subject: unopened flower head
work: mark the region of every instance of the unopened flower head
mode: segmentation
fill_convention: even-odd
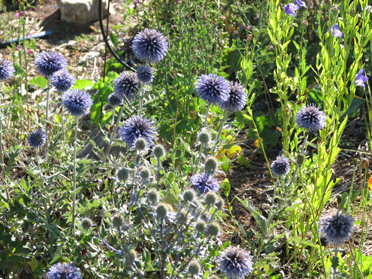
[[[85,230],[89,230],[92,226],[92,221],[88,218],[84,218],[81,222],[81,227]]]
[[[152,68],[148,66],[141,66],[137,71],[137,76],[139,81],[145,83],[151,83],[153,81],[154,75]]]
[[[220,227],[218,223],[217,222],[213,222],[209,224],[207,228],[207,234],[212,236],[214,237],[218,236],[218,235],[220,231]]]
[[[47,279],[82,279],[82,276],[79,270],[74,266],[70,263],[62,264],[61,263],[57,263],[51,267],[50,268],[47,274]]]
[[[114,215],[112,219],[112,223],[115,228],[119,228],[119,227],[123,226],[124,222],[124,220],[123,216],[119,213],[118,213]]]
[[[183,198],[186,202],[190,201],[190,202],[194,200],[196,196],[196,195],[195,191],[191,189],[186,189],[188,190],[185,190],[183,194]]]
[[[146,149],[147,144],[146,140],[142,137],[140,137],[136,139],[135,142],[135,149],[139,151],[142,151]]]
[[[153,154],[156,158],[160,158],[164,156],[165,156],[165,149],[163,145],[159,144],[158,144],[153,147]]]
[[[151,171],[146,167],[143,167],[140,171],[140,176],[143,180],[147,180],[149,179],[151,175]]]
[[[134,53],[136,57],[142,61],[152,63],[157,63],[165,57],[168,50],[168,44],[165,36],[156,30],[147,28],[143,31],[138,33],[134,38],[132,44],[132,48]]]
[[[156,214],[158,218],[162,219],[166,218],[168,212],[168,208],[166,204],[162,203],[161,203],[157,206],[156,210]]]
[[[292,3],[288,4],[284,6],[283,7],[284,10],[287,15],[292,15],[290,16],[296,17],[296,15],[295,10],[296,12],[299,8],[300,7],[295,4]]]
[[[205,221],[201,220],[200,220],[196,222],[195,226],[195,230],[200,233],[204,233],[205,230],[207,225]]]
[[[205,194],[204,199],[205,204],[213,206],[211,205],[214,205],[216,203],[217,199],[218,198],[216,193],[214,192],[209,192]]]
[[[338,212],[334,215],[327,215],[321,218],[320,219],[319,231],[327,240],[327,242],[333,242],[336,247],[350,237],[353,231],[354,227],[354,220],[352,216]]]
[[[227,101],[229,97],[230,89],[230,84],[225,78],[217,76],[216,74],[210,74],[208,75],[201,75],[198,79],[195,85],[195,89],[200,98],[201,98],[206,102],[210,104],[220,104]]]
[[[153,189],[149,190],[149,191],[147,195],[148,200],[153,203],[156,203],[158,200],[159,195],[157,190],[156,189]]]
[[[15,69],[12,63],[9,61],[3,58],[0,58],[0,81],[3,81],[14,76],[15,70]]]
[[[218,167],[218,160],[213,156],[209,156],[211,157],[206,158],[205,163],[205,172],[212,173],[214,173]]]
[[[192,277],[199,274],[201,270],[200,264],[199,263],[195,261],[191,261],[188,267],[188,271],[191,275]]]
[[[136,74],[135,73],[127,72],[122,72],[113,82],[114,93],[125,96],[129,101],[133,99],[138,90],[138,87],[139,81]]]
[[[221,109],[226,110],[233,113],[236,112],[240,111],[245,107],[247,100],[247,93],[245,88],[240,83],[236,82],[231,82],[230,85],[230,92],[229,97],[226,102],[223,102],[219,105]]]
[[[272,162],[271,167],[272,174],[275,176],[284,176],[288,174],[290,169],[290,160],[282,155],[280,156],[279,156]]]
[[[123,104],[123,95],[119,94],[114,92],[115,93],[113,93],[108,96],[108,100],[107,100],[109,105],[112,107],[119,106]]]
[[[368,77],[363,75],[364,73],[364,69],[362,68],[358,74],[356,76],[355,81],[354,83],[358,86],[366,87],[365,86],[365,84],[369,78]]]
[[[320,110],[320,107],[318,107],[314,104],[309,104],[301,109],[296,115],[296,122],[298,126],[312,132],[316,132],[324,128],[326,123],[326,117],[323,111]]]
[[[86,91],[78,89],[71,89],[66,92],[62,97],[62,102],[66,109],[68,113],[72,115],[77,117],[82,116],[89,112],[91,106],[92,106],[93,102],[91,97]]]
[[[216,179],[210,175],[209,175],[205,173],[201,174],[197,174],[193,175],[190,179],[190,181],[192,185],[195,190],[197,189],[201,193],[206,193],[210,191],[214,192],[218,192],[219,190],[219,185],[217,179]]]
[[[148,147],[151,147],[156,139],[157,134],[157,130],[155,124],[150,120],[143,116],[138,115],[130,118],[125,121],[122,127],[119,128],[119,134],[123,141],[127,143],[134,150],[136,141],[139,137],[143,137],[146,141]]]
[[[343,34],[341,30],[340,29],[339,25],[337,23],[333,25],[330,30],[332,35],[335,37],[343,37]]]
[[[46,143],[47,139],[47,134],[43,131],[40,129],[39,128],[36,132],[32,132],[29,136],[28,139],[28,143],[29,141],[30,146],[36,148],[41,147]]]
[[[229,279],[233,279],[244,278],[248,275],[253,272],[253,266],[252,257],[249,252],[238,247],[230,247],[227,251],[220,256],[217,261],[218,265],[218,269]]]
[[[211,141],[211,135],[207,130],[203,129],[198,133],[198,138],[199,142],[206,145],[207,144]]]
[[[117,172],[117,176],[120,181],[124,182],[128,180],[131,170],[132,169],[126,168],[122,168]]]
[[[45,51],[40,53],[36,56],[35,63],[38,70],[45,78],[47,78],[51,77],[54,73],[67,67],[67,63],[65,59],[62,55],[55,52],[47,52]]]
[[[51,83],[56,89],[59,92],[64,92],[71,88],[75,82],[75,80],[74,76],[65,69],[62,69],[52,74],[51,79],[50,78]]]

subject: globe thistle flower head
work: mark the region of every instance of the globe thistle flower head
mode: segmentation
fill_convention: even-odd
[[[152,68],[148,66],[141,66],[137,71],[137,77],[140,82],[147,83],[151,83],[153,81],[154,75]]]
[[[50,268],[47,274],[47,278],[50,279],[82,279],[82,276],[79,270],[74,266],[70,263],[63,264],[59,263],[57,263]]]
[[[321,232],[322,236],[326,238],[327,242],[333,242],[336,247],[350,237],[353,231],[354,227],[354,220],[352,216],[338,212],[334,216],[328,215],[321,218],[320,219],[319,232]]]
[[[156,30],[154,29],[149,29],[147,28],[143,31],[138,33],[134,38],[132,44],[132,48],[135,55],[139,60],[146,62],[153,63],[157,63],[165,57],[168,50],[168,44],[165,36]]]
[[[210,104],[220,104],[227,101],[229,97],[230,91],[230,84],[225,78],[217,76],[216,74],[211,74],[207,75],[201,75],[198,79],[195,85],[195,89],[198,95],[206,102]]]
[[[164,156],[165,156],[166,153],[165,150],[164,146],[160,144],[156,144],[158,145],[155,145],[153,149],[153,153],[154,157],[158,158],[159,159]]]
[[[123,126],[119,128],[119,134],[123,141],[127,143],[130,147],[130,148],[134,149],[136,140],[140,137],[143,137],[146,141],[147,147],[151,147],[156,139],[157,134],[157,130],[155,124],[150,120],[145,117],[137,115],[130,118],[124,122]]]
[[[207,145],[211,140],[211,135],[208,130],[203,129],[198,132],[198,139],[200,143]]]
[[[29,146],[36,148],[41,147],[46,143],[47,139],[47,134],[43,131],[40,129],[39,129],[35,132],[33,132],[29,135],[28,139],[28,143],[31,145]]]
[[[93,103],[92,99],[88,93],[86,91],[78,89],[71,89],[66,92],[62,97],[62,102],[68,113],[76,117],[84,115],[89,112],[90,108],[91,107]]]
[[[231,247],[217,259],[218,269],[229,279],[233,279],[244,278],[248,275],[253,272],[253,266],[252,257],[249,252],[242,249],[238,246],[239,247]]]
[[[136,74],[135,73],[127,72],[122,72],[113,82],[114,93],[121,95],[125,95],[129,101],[133,99],[135,95],[138,90],[138,87],[139,81]]]
[[[109,105],[112,107],[119,106],[123,104],[123,96],[114,92],[115,93],[113,93],[108,96],[108,100],[107,100]]]
[[[46,78],[52,77],[53,73],[54,73],[67,67],[67,63],[65,59],[62,55],[55,52],[49,52],[43,51],[45,52],[42,52],[37,55],[35,60],[35,64],[39,72]]]
[[[191,183],[193,188],[201,193],[207,193],[211,191],[214,192],[218,192],[219,190],[219,185],[217,179],[216,179],[210,175],[209,175],[205,173],[201,174],[196,174],[191,177],[190,180]]]
[[[316,132],[324,128],[326,123],[326,117],[323,111],[320,110],[320,107],[318,107],[314,104],[309,104],[301,109],[296,115],[296,122],[298,126],[312,132]]]
[[[65,69],[62,69],[52,74],[51,79],[50,77],[51,84],[55,87],[58,92],[64,92],[71,88],[75,82],[75,80],[74,76]]]
[[[15,70],[14,66],[13,65],[10,61],[6,60],[7,59],[0,58],[0,81],[2,81],[6,80],[11,77],[14,76]]]
[[[288,174],[290,169],[290,160],[282,155],[281,156],[277,156],[276,160],[273,161],[270,167],[273,175],[276,176],[284,176]]]
[[[89,230],[92,226],[92,221],[90,219],[86,218],[84,218],[81,222],[81,226],[83,229],[84,230]]]
[[[247,100],[247,93],[245,88],[240,83],[236,82],[231,82],[230,85],[230,93],[228,98],[226,102],[223,102],[219,105],[222,110],[226,110],[233,113],[236,112],[240,111],[245,107]]]

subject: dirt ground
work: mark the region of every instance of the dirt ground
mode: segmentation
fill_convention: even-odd
[[[98,22],[81,26],[64,22],[60,18],[60,13],[55,0],[46,0],[37,11],[26,11],[25,15],[29,21],[29,26],[33,25],[31,33],[41,30],[51,30],[52,34],[47,38],[38,40],[36,45],[37,51],[57,51],[65,56],[71,69],[74,73],[78,79],[88,78],[95,81],[101,77],[105,53],[105,45],[103,41]],[[249,199],[251,203],[259,209],[264,209],[262,205],[270,203],[273,192],[273,182],[269,174],[267,164],[262,155],[258,153],[252,141],[246,141],[242,146],[244,155],[251,163],[251,167],[239,166],[233,166],[225,177],[229,179],[231,186],[231,192],[229,197],[224,197],[233,200],[232,216],[248,230],[256,226],[255,220],[234,197],[237,196],[242,199]],[[342,138],[341,152],[333,168],[335,178],[342,177],[341,182],[335,187],[333,196],[337,196],[350,189],[354,167],[353,163],[354,159],[371,161],[371,156],[365,154],[370,154],[363,115],[362,112],[348,123]],[[119,49],[124,50],[123,60],[130,65],[135,65],[133,54],[130,49],[131,39],[137,30],[129,28],[124,36],[119,39]],[[111,0],[116,14],[109,16],[109,31],[114,26],[123,21],[123,8],[121,0]],[[229,227],[223,238],[232,240],[233,243],[238,244],[242,241],[239,234],[234,233],[234,229]],[[372,255],[372,230],[370,230],[365,249],[366,255]],[[358,170],[354,182],[354,187],[360,187],[364,179],[364,172]],[[270,161],[274,160],[280,151],[279,147],[272,149],[268,155]],[[10,59],[12,49],[2,48],[0,51],[0,55]],[[29,79],[38,75],[34,65],[30,63]],[[336,206],[339,199],[336,198],[332,207]],[[246,132],[242,131],[243,140]],[[136,22],[135,17],[129,20]],[[105,27],[108,19],[104,19]],[[72,68],[75,63],[79,66]],[[107,59],[112,58],[109,53]],[[0,16],[5,16],[4,11]],[[221,181],[225,178],[220,176]]]

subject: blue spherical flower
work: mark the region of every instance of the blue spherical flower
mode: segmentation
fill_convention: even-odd
[[[323,111],[320,111],[320,107],[318,107],[314,104],[309,104],[309,105],[302,108],[296,115],[296,121],[297,125],[310,131],[315,132],[324,128],[326,123],[326,117]]]
[[[137,71],[137,76],[139,81],[145,83],[150,83],[152,82],[154,77],[153,70],[148,66],[141,66]]]
[[[38,70],[44,77],[49,78],[54,73],[67,67],[67,63],[64,57],[60,54],[53,52],[47,52],[45,51],[40,53],[36,56],[35,63]]]
[[[45,132],[40,129],[39,128],[36,132],[32,132],[29,136],[28,139],[29,145],[35,148],[41,147],[45,144],[47,140],[47,136]]]
[[[126,96],[128,100],[132,100],[138,89],[138,85],[139,81],[136,74],[134,73],[126,72],[122,72],[114,81],[114,92],[117,94],[124,95]]]
[[[199,190],[200,193],[216,192],[216,194],[219,190],[219,185],[217,179],[213,177],[209,174],[204,173],[202,174],[196,174],[191,177],[190,180],[191,183],[193,188]]]
[[[202,99],[208,103],[213,104],[220,104],[227,101],[229,97],[230,89],[230,84],[225,78],[217,76],[216,74],[210,74],[208,75],[201,75],[197,81],[195,85],[195,89],[197,93]]]
[[[219,104],[220,108],[224,110],[227,110],[231,112],[236,112],[242,110],[246,104],[247,100],[247,95],[246,90],[240,83],[236,82],[231,82],[230,85],[230,92],[228,100]]]
[[[115,93],[113,93],[108,96],[108,104],[112,107],[118,106],[123,104],[123,96],[119,94]]]
[[[82,276],[79,270],[74,266],[70,263],[68,263],[64,264],[58,263],[50,267],[50,268],[47,274],[47,278],[50,279],[82,279]]]
[[[323,236],[327,239],[327,242],[333,242],[336,247],[341,243],[343,243],[346,239],[350,237],[354,228],[354,220],[352,216],[344,214],[337,212],[335,216],[327,215],[320,219],[319,232],[321,232]]]
[[[283,156],[278,156],[275,161],[272,162],[271,167],[272,174],[275,176],[283,176],[287,175],[290,169],[290,160],[282,155]]]
[[[218,269],[229,279],[233,279],[244,278],[248,275],[253,272],[253,264],[252,257],[248,251],[242,249],[238,246],[239,247],[231,247],[217,259]]]
[[[52,75],[50,80],[52,85],[60,92],[64,92],[71,88],[75,82],[75,80],[74,76],[65,69],[63,69],[56,72]]]
[[[137,34],[134,38],[132,44],[132,48],[134,53],[136,57],[142,61],[152,63],[157,63],[165,57],[168,50],[168,44],[166,38],[161,33],[156,30],[146,28],[145,30]]]
[[[80,116],[84,115],[89,112],[91,105],[92,107],[93,102],[89,94],[85,91],[78,89],[72,89],[68,91],[62,96],[62,102],[66,109],[68,113],[72,115],[73,116]]]
[[[15,71],[15,69],[12,63],[9,61],[5,59],[0,58],[0,81],[3,81],[7,79],[12,77],[14,75]]]
[[[143,137],[147,143],[147,147],[151,147],[156,139],[157,133],[157,129],[155,123],[145,117],[137,115],[138,116],[133,116],[125,121],[122,127],[119,128],[119,134],[123,141],[127,143],[134,150],[136,141],[139,137]]]

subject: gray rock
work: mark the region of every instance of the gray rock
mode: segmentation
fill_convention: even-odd
[[[57,0],[57,3],[60,9],[61,15],[61,19],[69,23],[82,24],[87,24],[95,21],[99,19],[98,12],[98,0]],[[108,5],[108,0],[102,0],[102,12],[104,18],[109,14]],[[112,4],[110,7],[110,14],[114,14]]]

